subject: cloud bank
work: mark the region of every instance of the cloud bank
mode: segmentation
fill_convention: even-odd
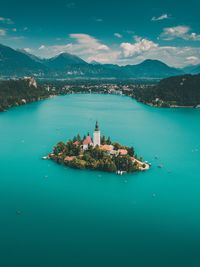
[[[177,27],[172,27],[164,28],[162,33],[161,33],[160,37],[165,40],[173,40],[177,38],[180,38],[185,40],[200,41],[200,35],[194,32],[191,32],[191,28],[187,26],[175,26]]]
[[[119,44],[115,44],[111,46],[104,43],[93,36],[83,33],[73,33],[69,35],[68,41],[62,45],[49,45],[41,44],[38,48],[34,49],[26,48],[27,51],[30,51],[36,55],[42,57],[50,57],[55,56],[61,53],[65,52],[77,55],[88,62],[95,61],[102,63],[110,63],[122,65],[132,64],[136,64],[146,59],[155,59],[160,60],[172,66],[178,67],[182,67],[191,64],[196,64],[200,63],[200,47],[184,46],[179,47],[171,46],[161,45],[149,39],[136,36],[134,36],[133,42],[122,42]],[[176,38],[181,35],[182,36],[189,33],[189,29],[177,29],[172,33],[170,30],[171,37]],[[169,32],[167,29],[167,33]]]

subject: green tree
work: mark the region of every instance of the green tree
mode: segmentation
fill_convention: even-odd
[[[128,148],[127,147],[128,155],[132,157],[134,156],[134,148],[132,147]]]
[[[112,144],[110,137],[108,137],[106,141],[107,144],[110,145]]]
[[[106,144],[106,139],[104,135],[101,137],[101,144],[104,145]]]
[[[81,142],[81,137],[79,133],[77,136],[77,141]]]

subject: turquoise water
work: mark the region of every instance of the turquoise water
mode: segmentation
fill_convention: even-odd
[[[200,266],[200,110],[188,109],[159,109],[146,106],[126,97],[101,95],[70,95],[15,108],[0,115],[0,267],[56,267],[96,267],[157,266],[161,267],[186,266],[192,267]],[[61,140],[66,140],[79,132],[83,134],[93,130],[97,118],[103,134],[110,135],[112,139],[128,145],[134,145],[137,153],[153,164],[150,171],[143,173],[120,176],[106,173],[74,170],[57,165],[53,162],[41,160],[41,157],[50,152],[54,144]],[[163,164],[163,169],[158,168],[158,164]]]

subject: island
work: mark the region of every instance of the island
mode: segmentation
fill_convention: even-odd
[[[54,147],[52,152],[46,158],[53,160],[58,163],[67,166],[78,169],[86,169],[103,171],[116,173],[121,175],[125,173],[129,173],[148,170],[150,168],[150,164],[147,162],[143,162],[142,158],[140,158],[136,155],[133,147],[124,146],[116,142],[113,143],[109,137],[101,136],[101,134],[98,122],[96,122],[95,128],[92,139],[89,133],[82,138],[79,134],[72,139],[74,140],[68,140],[65,144],[64,142],[60,142]]]

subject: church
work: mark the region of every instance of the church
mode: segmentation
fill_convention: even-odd
[[[84,141],[83,142],[83,149],[86,150],[87,150],[89,145],[94,147],[99,146],[100,148],[101,142],[101,136],[100,129],[98,123],[99,122],[96,122],[95,129],[93,135],[93,142],[92,139],[89,133],[88,134]]]

